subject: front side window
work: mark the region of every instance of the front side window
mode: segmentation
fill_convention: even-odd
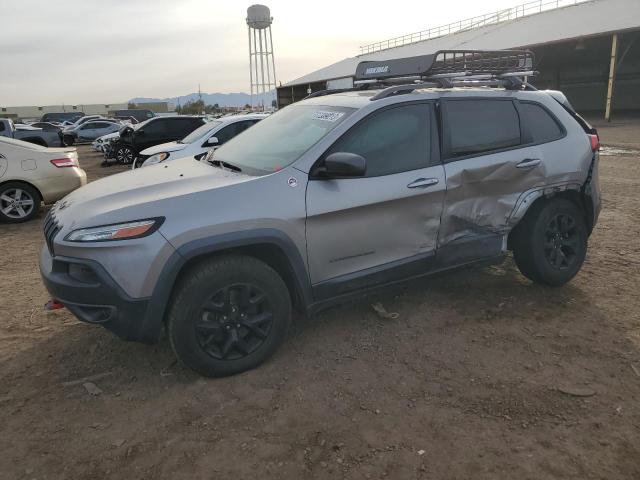
[[[519,119],[515,106],[510,100],[470,99],[472,100],[451,100],[446,102],[446,125],[450,146],[450,157],[458,157],[484,153],[520,145],[521,141]]]
[[[97,124],[90,122],[88,122],[83,125],[82,125],[80,129],[83,130],[88,130],[92,129],[97,128]]]
[[[353,108],[316,105],[290,105],[256,124],[242,135],[235,137],[217,150],[213,160],[230,163],[251,174],[264,174],[277,171],[290,165],[355,111]]]
[[[194,130],[181,140],[180,143],[189,144],[201,139],[206,135],[214,128],[223,122],[218,121],[214,121],[205,124]]]
[[[429,104],[413,104],[388,109],[371,115],[360,122],[336,142],[327,153],[344,152],[354,153],[362,156],[366,159],[367,169],[366,177],[371,177],[391,174],[419,169],[428,166],[430,147],[430,115]]]
[[[559,139],[563,136],[563,131],[555,119],[539,104],[527,102],[520,102],[519,109],[523,125],[527,130],[530,137],[529,141],[533,143],[544,143]]]

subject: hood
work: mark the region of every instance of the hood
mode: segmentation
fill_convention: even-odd
[[[66,228],[77,228],[122,222],[165,215],[169,205],[173,205],[178,201],[192,201],[185,197],[193,197],[205,192],[258,178],[222,169],[197,161],[189,156],[169,163],[156,165],[142,169],[137,169],[109,176],[90,183],[74,191],[54,206],[52,210],[60,223]]]
[[[119,132],[117,132],[108,134],[102,136],[95,140],[100,140],[104,141],[119,137]]]
[[[164,152],[171,152],[178,151],[182,150],[188,146],[188,144],[179,143],[174,141],[175,142],[169,142],[153,146],[141,151],[141,155],[149,156]]]

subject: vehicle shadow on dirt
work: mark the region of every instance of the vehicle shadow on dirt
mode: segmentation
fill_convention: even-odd
[[[297,314],[287,339],[272,359],[253,373],[249,372],[243,375],[263,375],[265,371],[296,363],[296,357],[305,349],[316,351],[329,344],[334,348],[349,350],[351,341],[360,334],[364,337],[391,335],[396,337],[402,329],[425,337],[415,337],[414,341],[430,343],[427,337],[448,328],[452,333],[465,326],[492,330],[503,323],[535,335],[540,325],[557,327],[572,305],[580,305],[582,310],[589,311],[590,324],[596,325],[603,317],[582,290],[571,284],[555,289],[533,284],[519,275],[511,259],[499,265],[482,268],[471,268],[417,280],[374,293],[345,305],[328,309],[310,318]],[[131,382],[139,386],[146,382],[155,383],[161,378],[164,385],[168,382],[189,383],[201,378],[177,363],[166,338],[154,346],[122,341],[101,327],[76,322],[67,311],[49,313],[51,323],[62,321],[67,325],[65,329],[8,360],[7,371],[24,371],[24,366],[40,375],[39,368],[48,368],[48,378],[63,382],[108,373],[101,382],[112,386],[114,390],[121,389]],[[370,307],[374,302],[390,312],[399,314],[397,319],[386,318]],[[561,327],[569,331],[575,327],[568,322]],[[43,352],[54,356],[55,361],[43,357]],[[508,332],[493,332],[497,337]],[[386,342],[394,346],[395,341],[391,339]]]

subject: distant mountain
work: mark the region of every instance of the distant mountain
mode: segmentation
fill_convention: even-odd
[[[251,98],[250,94],[240,92],[238,93],[202,93],[201,96],[206,105],[213,105],[217,104],[222,107],[241,107],[247,104],[251,104]],[[196,101],[199,97],[199,93],[191,93],[178,97],[160,98],[138,97],[130,99],[129,102],[139,104],[158,102],[167,102],[176,106],[185,104],[190,101]],[[265,105],[270,105],[272,100],[275,100],[276,96],[275,90],[265,94]],[[254,99],[254,104],[258,103],[257,99]]]

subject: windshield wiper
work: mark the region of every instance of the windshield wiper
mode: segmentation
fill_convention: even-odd
[[[241,168],[237,166],[224,161],[218,160],[208,160],[208,163],[216,167],[220,168],[224,168],[228,170],[231,170],[235,172],[241,172],[242,170]]]

